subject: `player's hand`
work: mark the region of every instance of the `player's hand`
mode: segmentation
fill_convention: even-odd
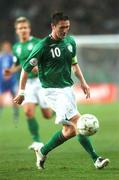
[[[17,95],[13,100],[15,103],[21,105],[24,100],[24,95]]]
[[[38,67],[36,65],[32,70],[33,73],[36,74],[38,73]]]
[[[81,87],[86,96],[86,99],[90,98],[90,88],[86,82],[82,82],[84,83],[81,83]]]
[[[9,69],[5,69],[4,72],[4,76],[11,76],[11,70]]]

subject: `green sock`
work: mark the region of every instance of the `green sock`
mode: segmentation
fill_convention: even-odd
[[[81,135],[76,136],[78,137],[78,140],[80,143],[89,154],[95,163],[95,160],[99,157],[96,153],[93,147],[92,146],[91,142],[90,141],[89,137]]]
[[[39,127],[37,122],[35,118],[29,118],[31,119],[27,119],[28,125],[29,130],[32,136],[33,141],[39,142],[40,140],[39,131]]]
[[[55,148],[62,144],[69,139],[66,139],[63,135],[61,130],[57,132],[53,135],[53,136],[49,141],[49,142],[42,147],[41,152],[43,155],[47,155],[48,153],[49,152]]]

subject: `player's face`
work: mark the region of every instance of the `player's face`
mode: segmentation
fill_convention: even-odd
[[[11,51],[11,46],[10,42],[6,41],[5,43],[4,41],[1,48],[3,52],[5,52],[10,53]]]
[[[55,38],[56,39],[63,39],[67,34],[69,30],[70,26],[70,21],[68,20],[62,20],[57,23],[59,24],[53,25],[52,26],[52,31],[53,35]]]
[[[31,30],[29,24],[30,23],[25,22],[21,22],[17,24],[16,29],[16,33],[18,36],[20,41],[21,39],[21,41],[28,40],[29,39]]]

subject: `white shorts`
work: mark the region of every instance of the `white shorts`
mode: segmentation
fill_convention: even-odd
[[[48,108],[48,103],[47,105],[46,100],[44,90],[41,85],[39,78],[35,78],[31,79],[28,79],[26,84],[25,91],[25,99],[23,103],[23,105],[26,103],[30,103],[39,104],[41,108]]]
[[[67,87],[63,88],[44,88],[45,94],[47,101],[47,102],[50,108],[51,107],[56,113],[56,119],[55,123],[58,124],[60,123],[65,124],[70,124],[70,121],[69,120],[74,116],[78,114],[79,114],[77,108],[75,100],[75,96],[73,92],[72,87]]]

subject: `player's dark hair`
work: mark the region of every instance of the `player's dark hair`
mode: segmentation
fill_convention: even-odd
[[[51,18],[51,23],[55,25],[58,24],[59,21],[64,20],[69,20],[69,18],[66,14],[65,16],[63,12],[57,12],[53,14]]]
[[[30,25],[28,26],[31,26],[31,24],[28,18],[24,17],[20,16],[22,17],[19,17],[16,19],[14,25],[16,29],[17,24],[26,22]]]

